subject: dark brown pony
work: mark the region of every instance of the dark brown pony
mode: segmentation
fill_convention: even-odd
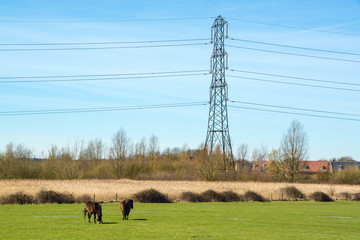
[[[102,209],[100,204],[96,202],[90,201],[86,203],[84,210],[84,218],[86,217],[86,213],[88,215],[88,219],[89,223],[91,222],[90,219],[92,214],[94,214],[94,221],[95,225],[97,221],[98,224],[102,224]]]
[[[128,217],[131,209],[133,209],[133,200],[131,199],[125,199],[120,202],[120,208],[122,212],[123,218],[123,220],[128,220]]]

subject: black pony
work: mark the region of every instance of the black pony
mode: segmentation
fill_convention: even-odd
[[[126,199],[120,202],[120,208],[122,212],[123,218],[123,220],[128,220],[128,217],[131,209],[133,209],[133,200],[131,199]]]
[[[92,214],[94,214],[94,221],[95,225],[97,221],[98,224],[102,224],[102,209],[100,204],[96,202],[90,201],[86,203],[84,210],[84,217],[85,219],[87,213],[88,217],[88,220],[90,224],[90,219]]]

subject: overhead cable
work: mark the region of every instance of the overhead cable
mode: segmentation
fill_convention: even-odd
[[[64,82],[70,82],[93,81],[100,81],[123,80],[152,78],[164,78],[177,77],[200,76],[209,75],[209,72],[203,71],[201,72],[191,73],[191,71],[185,72],[187,71],[183,71],[183,73],[170,74],[169,73],[165,74],[131,74],[127,74],[109,75],[106,77],[84,78],[74,78],[58,79],[60,78],[54,79],[36,79],[16,80],[0,80],[0,84],[9,83],[39,83]]]
[[[255,21],[246,19],[232,18],[226,18],[229,20],[239,21],[248,23],[264,25],[269,26],[284,28],[294,29],[298,30],[302,30],[312,32],[318,32],[327,33],[344,35],[353,36],[360,36],[360,34],[354,33],[343,32],[324,30],[320,30],[319,27],[315,28],[308,28],[296,26],[287,25],[270,23],[268,22]],[[358,24],[360,22],[358,21],[354,21]]]
[[[250,71],[244,70],[232,69],[228,69],[228,71],[246,73],[260,75],[267,76],[285,78],[287,78],[301,80],[315,82],[327,83],[336,84],[347,85],[356,86],[360,86],[360,84],[358,83],[346,82],[334,81],[324,80],[312,78],[308,78],[296,76],[284,75],[267,73]]]
[[[230,101],[230,102],[239,104],[240,103],[246,105],[253,105],[258,107],[239,106],[229,105],[227,107],[257,111],[276,113],[293,115],[297,115],[311,117],[323,118],[341,120],[360,122],[360,118],[355,118],[336,116],[330,116],[333,115],[339,115],[348,116],[359,117],[360,115],[358,114],[343,113],[317,110],[300,108],[289,107],[264,104],[246,102],[236,101]],[[273,108],[279,108],[281,109],[294,110],[292,111],[274,110]],[[311,112],[318,113],[320,114],[307,113],[305,112]],[[331,114],[329,115],[320,115],[322,114]],[[299,111],[303,111],[304,112],[299,112]],[[268,107],[266,108],[262,108],[264,107]],[[295,110],[296,112],[293,111]]]
[[[337,90],[350,91],[356,92],[360,92],[360,89],[354,89],[337,87],[325,86],[309,84],[299,83],[292,82],[288,82],[276,80],[264,79],[247,77],[241,76],[227,75],[227,77],[231,77],[236,78],[248,80],[265,82],[283,84],[292,85],[308,87],[320,88]]]
[[[62,109],[58,109],[36,110],[13,111],[1,111],[0,116],[8,116],[29,115],[42,115],[59,114],[82,113],[100,112],[119,111],[139,110],[152,109],[174,108],[185,107],[190,107],[197,106],[208,105],[208,102],[186,102],[184,103],[179,103],[161,104],[145,105],[131,106],[109,107],[87,108],[82,108]]]
[[[243,49],[248,50],[265,52],[269,53],[273,53],[287,55],[304,57],[321,59],[328,60],[341,61],[345,62],[360,63],[360,60],[345,59],[341,58],[336,58],[328,57],[318,56],[303,54],[294,53],[278,51],[264,49],[245,47],[241,46],[229,45],[225,45],[226,47]]]
[[[149,43],[147,44],[154,43],[158,43],[179,42],[200,41],[208,41],[211,39],[207,38],[200,38],[198,39],[180,39],[160,40],[154,40],[134,41],[116,41],[96,42],[68,42],[48,43],[0,43],[0,46],[48,46],[77,45],[103,45],[124,44],[140,44]]]
[[[290,45],[281,44],[265,42],[260,41],[256,41],[244,39],[232,38],[227,38],[234,41],[239,41],[243,42],[259,44],[272,46],[289,48],[296,49],[312,51],[316,51],[320,52],[331,53],[339,54],[356,56],[360,56],[360,53],[354,53],[339,51],[329,50],[314,48],[303,47]]]
[[[328,111],[312,109],[304,108],[299,108],[286,106],[274,105],[258,103],[249,102],[243,101],[229,100],[229,102],[233,103],[258,106],[264,107],[277,108],[278,108],[290,110],[302,111],[320,113],[327,114],[340,115],[358,117],[360,117],[360,114],[356,114],[350,113],[340,112]]]
[[[134,19],[98,19],[78,20],[29,20],[31,19],[25,20],[18,20],[8,19],[0,20],[0,23],[72,23],[77,22],[84,23],[105,22],[137,22],[158,21],[173,21],[194,20],[214,19],[216,17],[180,17],[176,18],[154,18]]]
[[[360,119],[348,118],[339,117],[335,117],[319,115],[312,114],[298,113],[282,111],[275,110],[263,109],[251,107],[236,106],[228,105],[228,107],[232,108],[236,108],[249,110],[260,111],[268,112],[285,114],[294,115],[298,115],[311,117],[324,118],[330,119],[343,120],[360,122]]]
[[[78,47],[58,48],[1,48],[0,51],[4,52],[19,51],[63,51],[84,50],[101,50],[122,49],[133,49],[150,48],[171,47],[180,47],[193,46],[208,45],[211,43],[207,42],[202,42],[204,43],[197,43],[177,44],[173,44],[153,45],[146,45],[126,46],[117,46],[97,47]]]
[[[51,75],[43,76],[45,75],[37,76],[0,76],[0,79],[21,79],[32,78],[36,79],[41,78],[72,78],[93,77],[102,77],[117,76],[121,76],[142,75],[147,75],[162,74],[191,73],[202,72],[207,71],[209,70],[178,70],[176,71],[172,71],[152,72],[147,72],[127,73],[120,73],[100,74],[91,74],[71,75]]]

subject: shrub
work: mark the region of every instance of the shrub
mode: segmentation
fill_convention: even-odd
[[[47,191],[43,190],[37,194],[36,198],[39,203],[59,203],[57,204],[66,203],[74,203],[75,201],[75,200],[72,194],[59,193],[51,190]]]
[[[181,196],[181,200],[189,202],[204,202],[204,198],[199,194],[191,192],[183,192]]]
[[[356,167],[348,167],[340,171],[338,171],[335,175],[335,179],[338,183],[345,184],[360,184],[360,169]]]
[[[35,203],[35,201],[34,197],[31,196],[23,193],[21,192],[16,192],[18,193],[10,194],[9,196],[1,198],[0,201],[1,204],[30,204]]]
[[[225,197],[221,194],[220,194],[213,190],[208,190],[204,192],[201,195],[201,196],[204,200],[206,202],[226,202],[226,201]]]
[[[195,193],[191,192],[183,192],[181,196],[181,200],[189,202],[233,202],[242,201],[242,197],[236,193],[235,193],[231,191],[227,191],[220,193],[217,192],[213,190],[208,190],[200,194]]]
[[[333,176],[328,172],[318,172],[315,176],[315,177],[317,181],[317,182],[322,183],[327,183],[331,181]]]
[[[133,197],[136,201],[144,203],[171,203],[170,199],[165,195],[154,189],[148,189],[150,190],[145,190],[137,193],[133,195]]]
[[[321,202],[328,202],[333,201],[333,199],[329,197],[330,196],[320,191],[318,191],[313,193],[309,196],[309,199],[314,201]]]
[[[350,193],[346,192],[342,192],[342,193],[337,194],[336,197],[337,200],[350,200],[352,199],[352,195]]]
[[[244,201],[252,201],[265,202],[265,199],[259,194],[252,191],[247,191],[244,195],[243,197]]]
[[[353,194],[352,200],[355,201],[360,201],[360,193],[357,193]]]
[[[83,195],[77,197],[75,200],[76,203],[86,203],[91,200],[91,196],[87,194],[83,194]]]
[[[224,191],[226,192],[222,192],[221,194],[224,198],[226,202],[236,202],[241,201],[243,200],[241,196],[238,194],[231,191]]]
[[[280,190],[284,193],[287,198],[292,200],[295,199],[304,199],[305,197],[305,195],[295,187],[293,186],[290,186],[283,188]]]

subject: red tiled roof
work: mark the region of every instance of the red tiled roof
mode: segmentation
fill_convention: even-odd
[[[300,171],[305,172],[315,173],[320,172],[328,172],[329,170],[329,162],[327,161],[321,160],[319,161],[301,161],[300,166]],[[306,165],[306,170],[305,168]]]

